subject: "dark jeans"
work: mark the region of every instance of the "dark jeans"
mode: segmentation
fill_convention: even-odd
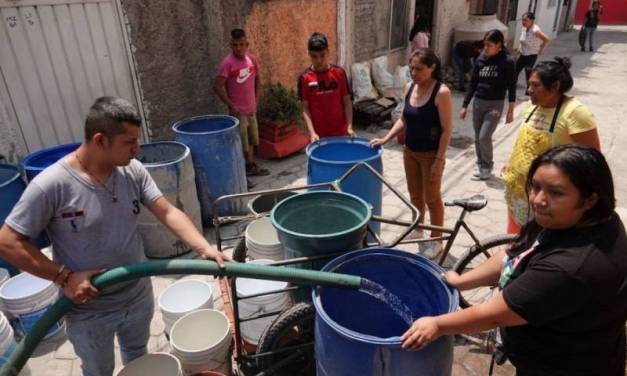
[[[472,70],[473,64],[472,59],[462,57],[457,54],[453,50],[453,64],[454,64],[457,89],[464,88],[465,86],[464,74]]]
[[[596,27],[588,27],[586,26],[585,28],[586,38],[588,41],[589,45],[589,49],[592,50],[593,48],[593,37],[595,30],[596,32]],[[584,48],[583,45],[582,48]]]
[[[539,55],[520,55],[516,63],[516,81],[517,81],[520,73],[524,68],[525,72],[526,79],[525,84],[527,87],[531,71]]]

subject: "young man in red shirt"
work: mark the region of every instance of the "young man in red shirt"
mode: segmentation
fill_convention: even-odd
[[[313,33],[308,42],[308,52],[313,64],[301,74],[298,81],[298,95],[302,105],[303,114],[310,138],[310,142],[314,142],[324,137],[355,135],[352,129],[352,102],[346,74],[343,68],[328,62],[328,42],[326,36],[320,33]]]

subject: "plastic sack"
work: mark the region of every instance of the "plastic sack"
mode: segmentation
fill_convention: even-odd
[[[356,63],[351,66],[352,82],[352,86],[354,97],[354,102],[358,102],[366,100],[376,99],[378,96],[376,91],[371,81],[370,68],[369,64],[366,61],[361,63]]]
[[[393,78],[393,84],[395,96],[398,100],[403,100],[405,92],[404,91],[406,84],[411,81],[411,77],[410,73],[409,66],[397,66]]]
[[[382,93],[387,90],[393,87],[394,83],[394,78],[392,74],[387,70],[388,62],[387,56],[382,56],[377,58],[372,61],[372,77],[374,81],[374,84],[377,90]]]

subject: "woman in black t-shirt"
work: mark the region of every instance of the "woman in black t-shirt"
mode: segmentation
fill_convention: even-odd
[[[420,317],[402,337],[403,348],[410,350],[419,349],[443,335],[478,332],[501,326],[504,353],[516,367],[518,375],[588,375],[623,376],[625,369],[625,324],[627,317],[627,238],[623,224],[614,211],[615,205],[614,190],[611,172],[602,154],[595,149],[578,145],[562,145],[549,150],[534,160],[527,181],[530,205],[535,214],[534,220],[526,225],[511,249],[498,252],[480,267],[461,275],[449,271],[444,276],[449,284],[462,290],[496,285],[500,288],[488,302],[456,312],[434,317]]]

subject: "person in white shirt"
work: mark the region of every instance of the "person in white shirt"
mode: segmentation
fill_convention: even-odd
[[[527,12],[523,14],[522,21],[523,27],[520,38],[520,44],[518,48],[518,52],[519,56],[516,62],[516,81],[518,78],[520,73],[523,69],[525,70],[526,86],[529,79],[531,70],[535,64],[539,55],[543,54],[550,41],[550,39],[540,28],[535,22],[535,16],[533,12]]]

